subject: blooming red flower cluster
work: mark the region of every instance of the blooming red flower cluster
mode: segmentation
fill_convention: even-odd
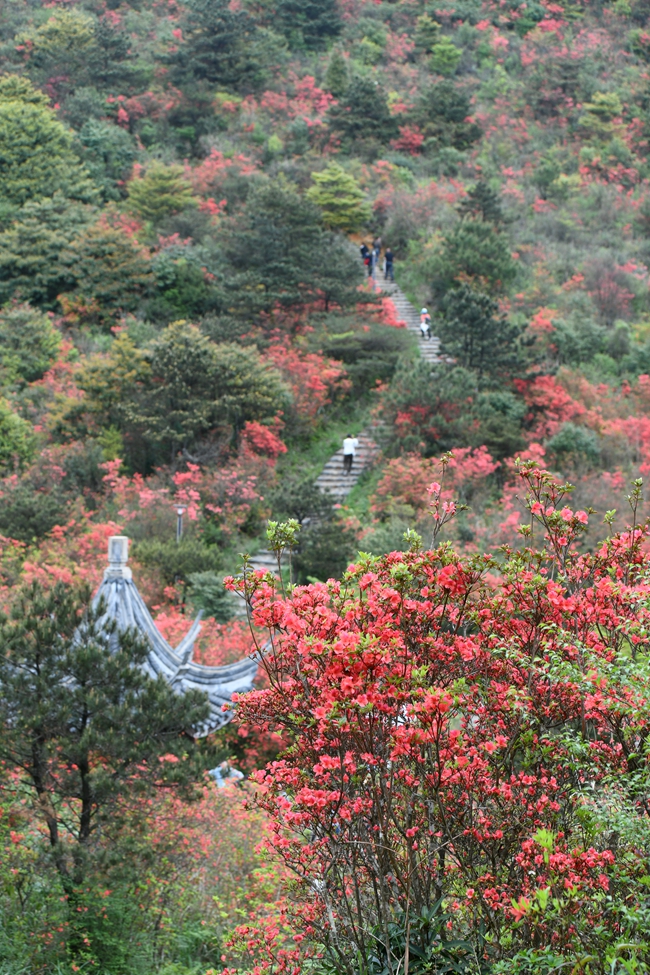
[[[243,590],[253,608],[254,623],[271,631],[272,648],[263,659],[269,686],[238,700],[238,720],[267,724],[292,742],[290,749],[258,774],[259,801],[272,820],[267,846],[298,878],[291,927],[300,936],[291,947],[246,926],[246,945],[260,953],[262,967],[298,971],[310,943],[325,944],[336,956],[340,945],[358,942],[359,931],[381,931],[383,924],[430,908],[442,897],[452,908],[451,925],[481,924],[497,945],[504,930],[524,947],[541,943],[569,951],[577,942],[577,917],[594,890],[608,891],[615,871],[615,850],[586,836],[581,824],[585,806],[610,775],[631,771],[646,738],[648,689],[643,676],[627,666],[648,626],[648,557],[642,546],[648,532],[634,527],[604,543],[595,555],[579,555],[575,542],[586,527],[589,513],[568,508],[565,489],[531,462],[521,467],[530,518],[523,535],[544,534],[542,545],[508,553],[501,564],[486,556],[460,557],[447,545],[423,552],[416,537],[409,552],[362,558],[338,581],[296,588],[287,600],[278,596],[271,576],[260,573],[226,585]],[[559,908],[552,923],[532,906],[550,897]]]

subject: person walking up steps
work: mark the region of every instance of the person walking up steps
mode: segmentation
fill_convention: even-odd
[[[430,340],[431,336],[431,318],[428,312],[427,308],[423,307],[421,311],[420,320],[420,327],[422,338],[425,339]]]
[[[394,272],[393,268],[394,256],[391,248],[387,247],[385,251],[385,261],[384,272],[385,280],[394,281]]]
[[[349,474],[351,471],[356,449],[359,445],[359,440],[350,434],[349,433],[343,442],[343,468],[344,474]]]

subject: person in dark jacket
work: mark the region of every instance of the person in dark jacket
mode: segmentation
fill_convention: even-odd
[[[394,281],[394,275],[393,266],[394,256],[391,248],[387,247],[385,251],[385,263],[384,270],[385,280]]]

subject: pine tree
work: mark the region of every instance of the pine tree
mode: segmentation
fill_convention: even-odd
[[[127,188],[129,204],[132,210],[142,218],[156,225],[166,217],[197,205],[191,188],[184,176],[183,166],[177,165],[165,165],[159,162],[154,162],[147,169],[143,177],[132,179]]]
[[[462,151],[468,148],[481,137],[482,131],[478,123],[467,121],[471,111],[470,100],[466,93],[457,89],[451,80],[443,80],[423,91],[418,100],[411,116],[414,122],[419,125],[427,141],[427,145],[437,149],[450,146]]]
[[[180,450],[193,452],[218,428],[222,433],[229,428],[235,437],[247,421],[271,419],[288,406],[288,392],[276,371],[264,363],[256,350],[229,343],[216,344],[201,333],[198,328],[181,321],[168,326],[147,350],[137,349],[127,335],[120,335],[113,344],[109,356],[98,356],[88,361],[78,377],[78,384],[86,393],[82,402],[70,404],[59,420],[61,430],[68,436],[79,436],[89,421],[93,431],[113,427],[123,435],[129,462],[139,470],[149,470],[153,465],[173,461]]]
[[[152,346],[149,356],[150,376],[144,395],[134,405],[133,419],[147,431],[147,435],[170,451],[172,461],[179,449],[191,449],[197,440],[216,427],[230,424],[237,432],[247,420],[260,420],[273,418],[287,404],[286,391],[276,372],[264,365],[256,351],[229,344],[216,345],[200,333],[196,327],[180,322],[169,326]]]
[[[348,173],[337,163],[330,163],[323,171],[311,173],[313,185],[305,194],[307,198],[321,208],[325,225],[332,229],[350,233],[360,230],[370,218],[371,209],[364,192],[352,175]]]
[[[489,185],[486,181],[480,180],[468,193],[467,197],[462,200],[457,208],[458,213],[462,216],[478,217],[488,223],[498,226],[504,222],[504,216],[499,195]]]
[[[232,295],[233,306],[244,314],[254,314],[262,311],[269,312],[277,305],[290,306],[302,303],[314,295],[319,265],[324,256],[320,249],[322,230],[321,214],[315,204],[303,198],[294,186],[283,176],[259,184],[250,191],[242,215],[233,221],[224,240],[225,248],[233,273],[227,283]]]
[[[468,218],[457,222],[444,239],[441,250],[432,257],[431,266],[433,272],[432,289],[435,296],[441,297],[460,282],[474,281],[483,291],[500,292],[516,277],[517,266],[513,258],[507,236],[495,226],[480,219]]]
[[[349,142],[355,142],[361,140],[371,140],[378,144],[385,144],[398,131],[395,119],[391,116],[385,94],[378,84],[367,78],[356,77],[350,84],[343,98],[330,110],[330,122],[333,129]]]
[[[57,309],[57,296],[74,285],[74,278],[62,260],[62,255],[75,238],[86,228],[95,215],[92,208],[67,200],[58,192],[54,197],[25,204],[18,212],[12,224],[0,234],[0,303],[16,297],[47,309]]]
[[[347,63],[340,49],[336,48],[332,53],[325,76],[325,87],[336,98],[342,97],[345,93],[349,84],[349,76]]]
[[[443,317],[437,329],[444,351],[453,357],[458,365],[475,372],[482,383],[497,383],[510,378],[521,364],[519,341],[521,329],[504,315],[498,313],[498,303],[488,295],[474,290],[466,284],[449,292],[445,300]]]
[[[447,37],[442,37],[439,41],[434,44],[432,48],[430,63],[433,72],[441,75],[448,76],[453,75],[462,56],[461,50]]]
[[[98,306],[101,320],[110,323],[118,312],[134,310],[153,286],[154,280],[148,256],[138,244],[123,232],[100,222],[89,228],[71,243],[61,256],[62,263],[69,268],[69,273],[74,282],[70,290],[86,301]]]
[[[243,6],[230,5],[229,0],[188,0],[182,24],[184,42],[172,58],[173,74],[178,81],[183,82],[190,78],[226,88],[237,90],[254,87],[254,76],[259,67],[255,64],[253,46],[258,30],[254,20]]]
[[[128,816],[138,795],[159,786],[191,788],[201,772],[197,751],[187,736],[200,727],[210,711],[205,696],[197,691],[178,696],[163,679],[153,680],[140,668],[149,651],[148,643],[132,632],[118,633],[114,652],[108,643],[116,628],[98,623],[102,609],[88,608],[89,591],[77,592],[60,582],[48,591],[35,582],[20,589],[0,630],[0,758],[19,773],[22,787],[32,796],[35,813],[42,821],[57,870],[68,896],[78,902],[95,836],[101,832],[104,844],[119,831],[120,817]],[[173,763],[161,761],[162,755],[173,755]]]
[[[431,53],[434,46],[438,41],[440,36],[440,24],[436,21],[427,13],[424,13],[417,18],[416,22],[415,43],[417,49],[425,53]]]
[[[342,28],[342,20],[336,0],[278,0],[272,25],[286,36],[291,47],[295,49],[320,50],[326,47],[329,40],[339,35]]]
[[[358,258],[358,251],[346,238],[338,233],[324,234],[320,246],[323,257],[321,265],[318,269],[315,284],[324,301],[326,312],[333,304],[345,309],[355,304],[359,298],[359,286],[364,280],[363,268]]]
[[[60,192],[67,198],[85,201],[93,201],[98,194],[88,174],[73,150],[73,133],[59,121],[47,104],[47,99],[24,80],[5,77],[0,80],[0,202],[19,206],[28,201],[40,200]]]

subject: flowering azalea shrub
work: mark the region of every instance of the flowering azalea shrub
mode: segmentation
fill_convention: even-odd
[[[269,358],[289,385],[292,393],[293,401],[290,419],[299,432],[306,432],[315,428],[326,406],[336,396],[349,391],[351,385],[346,376],[346,371],[342,364],[315,352],[307,352],[290,343],[286,337],[276,333],[268,350]]]
[[[647,777],[644,750],[649,714],[645,635],[649,621],[647,528],[636,525],[604,542],[593,554],[580,555],[575,546],[590,516],[567,505],[567,488],[530,462],[519,471],[529,519],[520,528],[527,546],[498,560],[483,555],[461,558],[447,543],[426,552],[413,534],[409,552],[360,557],[339,581],[296,588],[287,598],[280,597],[270,576],[259,573],[227,584],[243,591],[251,604],[255,625],[268,629],[272,642],[262,662],[270,685],[237,701],[238,720],[266,723],[291,739],[291,747],[257,775],[259,805],[270,817],[267,852],[293,872],[292,900],[284,912],[291,931],[246,923],[237,930],[233,944],[256,959],[260,971],[301,971],[318,956],[339,972],[398,970],[403,963],[424,972],[435,957],[453,961],[463,971],[512,970],[529,970],[524,963],[563,967],[589,955],[590,972],[618,971],[617,958],[644,965],[647,930],[636,913],[648,860],[647,842],[631,829],[617,837],[603,825],[612,780],[619,783],[632,819],[643,820]],[[440,503],[440,484],[433,484],[430,501],[437,531],[453,513],[454,502]],[[634,513],[640,500],[638,484],[630,497]]]

